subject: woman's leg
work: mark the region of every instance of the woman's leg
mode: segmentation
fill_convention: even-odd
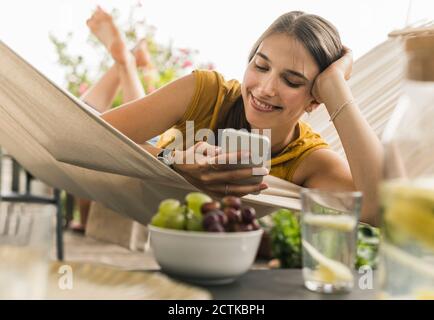
[[[138,71],[151,71],[153,68],[151,61],[150,54],[147,47],[147,43],[146,39],[141,39],[136,45],[134,49],[130,52],[126,52],[125,64],[117,62],[118,73],[120,80],[120,85],[123,95],[123,103],[138,99],[146,95],[142,84],[138,75]],[[151,87],[149,83],[147,83],[147,88]],[[150,81],[145,75],[144,79]]]
[[[115,25],[111,16],[98,7],[87,23],[92,32],[104,45],[109,51],[116,63],[108,70],[106,74],[87,91],[82,95],[81,99],[88,104],[100,112],[104,112],[110,108],[120,85],[123,94],[123,103],[143,97],[145,93],[137,72],[139,68],[151,68],[150,57],[145,40],[140,40],[131,53],[126,49],[126,45],[119,31]],[[80,214],[80,223],[71,227],[77,231],[84,232],[90,207],[91,201],[87,199],[79,199],[78,202]]]
[[[122,90],[124,103],[144,96],[145,94],[143,87],[137,73],[136,57],[143,49],[140,44],[135,48],[135,52],[133,53],[128,50],[126,44],[122,35],[115,24],[111,15],[107,13],[98,7],[92,16],[87,22],[87,24],[91,31],[106,48],[111,55],[115,62],[114,68],[113,76],[109,77],[107,83],[103,83],[100,88],[104,89],[108,87],[113,88],[117,83],[114,81],[117,74]]]
[[[132,51],[132,55],[135,61],[130,61],[128,66],[116,63],[104,74],[102,78],[93,85],[80,97],[85,102],[101,113],[106,111],[110,108],[119,88],[119,84],[123,93],[123,100],[126,102],[142,97],[144,95],[144,91],[137,74],[138,69],[144,69],[151,70],[152,66],[150,62],[150,56],[147,47],[146,40],[141,39]],[[152,84],[148,82],[147,87],[152,89]],[[145,77],[148,81],[151,80]]]
[[[82,100],[89,105],[98,111],[102,113],[106,111],[110,108],[119,88],[120,80],[116,64],[115,64],[104,74],[102,78],[89,88],[80,98]]]

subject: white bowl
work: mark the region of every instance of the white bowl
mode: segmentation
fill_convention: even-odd
[[[185,231],[181,230],[165,229],[149,225],[151,247],[158,263],[164,272],[176,277],[180,277],[188,281],[204,284],[221,284],[231,282],[249,270],[255,259],[258,249],[263,231],[262,229],[245,232],[221,233]]]

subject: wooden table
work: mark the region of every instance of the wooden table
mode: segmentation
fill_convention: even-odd
[[[312,292],[303,286],[302,269],[252,269],[232,283],[221,285],[202,285],[187,282],[181,278],[173,278],[163,273],[159,269],[126,271],[118,268],[97,264],[74,262],[53,262],[50,271],[48,299],[174,299],[178,300],[189,299],[238,300],[358,300],[377,299],[375,288],[362,290],[359,286],[359,279],[365,275],[355,274],[355,287],[350,293],[324,294]],[[66,269],[61,272],[58,271],[66,265],[73,276],[73,287],[69,290],[63,290],[59,286],[60,277],[65,278],[64,274]]]
[[[231,284],[218,286],[199,286],[209,291],[212,295],[213,299],[223,299],[227,300],[238,299],[279,300],[283,299],[287,300],[294,299],[306,300],[315,299],[332,299],[355,300],[376,299],[375,282],[374,289],[367,289],[363,290],[358,287],[359,278],[356,274],[355,288],[350,293],[338,294],[323,294],[312,292],[304,287],[301,269],[271,269],[269,270],[251,270]]]

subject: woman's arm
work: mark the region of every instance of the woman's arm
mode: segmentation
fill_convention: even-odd
[[[348,164],[348,163],[335,152],[327,148],[323,148],[314,151],[305,158],[298,166],[293,176],[293,182],[307,188],[315,188],[333,191],[356,191]]]
[[[350,50],[346,49],[345,55],[333,64],[317,77],[313,91],[313,94],[317,101],[324,103],[330,115],[333,115],[342,105],[347,104],[337,115],[333,121],[343,146],[351,172],[355,188],[363,192],[364,197],[362,211],[362,220],[366,221],[372,224],[378,224],[377,203],[377,190],[378,184],[381,178],[383,149],[379,140],[375,133],[362,115],[354,99],[350,89],[346,81],[351,73],[352,63],[352,55]],[[339,181],[343,188],[347,187],[347,178],[337,176],[337,180]],[[337,184],[332,178],[330,183]],[[311,179],[319,180],[314,175]],[[336,162],[337,167],[343,166]],[[320,176],[324,173],[317,173]]]
[[[178,122],[186,111],[193,97],[195,88],[195,76],[191,74],[172,82],[149,95],[125,104],[115,109],[113,109],[101,115],[102,118],[131,139],[137,143],[142,144],[154,137],[164,132]]]
[[[149,95],[104,113],[101,117],[117,129],[155,156],[159,153],[160,149],[145,142],[166,131],[180,120],[186,111],[193,97],[195,88],[195,77],[193,73],[163,87]],[[211,146],[204,142],[200,142],[184,151],[176,150],[175,157],[174,169],[197,187],[211,194],[231,194],[239,196],[260,191],[268,187],[262,180],[253,185],[239,185],[233,184],[234,180],[242,180],[252,177],[252,169],[234,169],[229,165],[219,163],[230,163],[226,161],[219,161],[219,159],[229,157],[229,154],[215,154],[216,146]],[[194,159],[194,163],[190,163],[186,159]],[[268,173],[264,170],[264,175]]]

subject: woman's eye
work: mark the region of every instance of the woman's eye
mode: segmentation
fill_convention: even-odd
[[[285,83],[290,87],[295,88],[300,88],[298,87],[302,86],[302,84],[296,83],[294,83],[286,79],[284,79]]]
[[[261,71],[266,71],[269,69],[267,67],[263,67],[256,64],[255,65],[256,69],[260,70]]]

